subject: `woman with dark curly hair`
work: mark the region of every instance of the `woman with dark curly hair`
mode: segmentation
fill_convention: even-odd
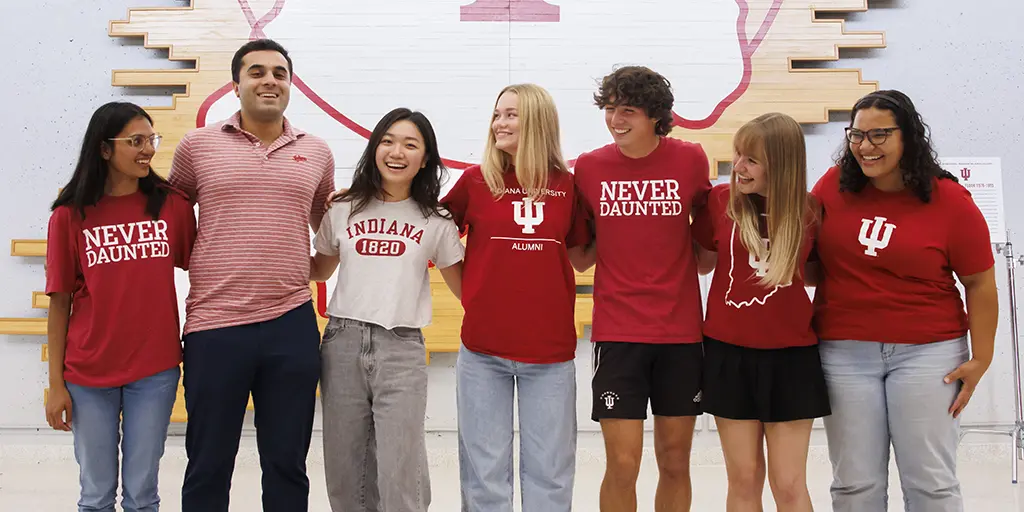
[[[811,191],[822,204],[823,216],[817,248],[823,273],[816,294],[815,328],[821,340],[820,352],[833,414],[824,419],[835,480],[831,487],[834,511],[887,510],[889,444],[894,448],[907,510],[961,511],[963,507],[956,469],[959,417],[992,360],[998,308],[988,225],[966,189],[939,166],[925,125],[910,99],[898,91],[877,91],[859,100],[852,109],[851,125],[846,128],[847,145],[835,166],[825,174]],[[956,284],[957,278],[966,290],[966,311]]]

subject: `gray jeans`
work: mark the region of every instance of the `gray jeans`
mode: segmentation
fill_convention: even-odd
[[[425,413],[427,398],[426,354],[421,330],[401,327],[389,330],[377,325],[332,317],[325,329],[321,351],[322,366],[321,391],[323,410],[323,433],[326,485],[333,512],[426,512],[430,501],[430,488],[425,445]]]

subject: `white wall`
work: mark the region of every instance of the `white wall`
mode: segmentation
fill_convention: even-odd
[[[85,125],[95,106],[123,95],[146,106],[169,104],[169,97],[156,90],[130,91],[110,86],[110,69],[173,67],[163,52],[144,49],[139,40],[114,40],[105,34],[108,20],[124,18],[127,7],[187,5],[184,0],[112,0],[85,4],[71,0],[43,0],[17,3],[0,21],[0,35],[10,48],[0,107],[4,159],[0,159],[0,244],[16,238],[45,238],[49,203],[70,174]],[[870,12],[848,16],[848,30],[885,30],[888,48],[842,52],[843,60],[827,65],[862,68],[864,80],[877,80],[883,88],[901,88],[913,98],[933,130],[935,144],[943,156],[1002,156],[1006,189],[1015,190],[1024,184],[1024,177],[1015,172],[1024,162],[1021,140],[1024,69],[1024,39],[1013,22],[1024,18],[1024,7],[1015,0],[990,1],[988,10],[953,0],[871,2]],[[40,362],[41,337],[0,336],[0,433],[45,429],[41,393],[47,382],[46,363]],[[1014,420],[1004,259],[997,258],[1002,303],[996,360],[964,416],[967,424],[1008,424]],[[18,258],[0,253],[0,317],[40,317],[45,312],[31,309],[31,292],[43,288],[43,271],[40,259]],[[432,431],[452,431],[455,427],[453,353],[432,356],[427,426]],[[846,114],[834,115],[831,123],[806,127],[812,181],[824,173],[841,141]],[[590,345],[581,340],[578,353],[579,415],[580,430],[597,430],[590,420]],[[1024,241],[1019,234],[1024,218],[1024,206],[1007,194],[1007,220],[1015,241]],[[339,169],[350,167],[355,154],[337,154]],[[348,183],[347,171],[339,170],[338,184]],[[968,442],[989,442],[988,438],[968,438]]]

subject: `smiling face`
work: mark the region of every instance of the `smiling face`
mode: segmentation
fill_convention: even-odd
[[[655,129],[657,120],[648,116],[642,108],[625,105],[614,105],[614,97],[611,104],[604,108],[606,125],[613,138],[614,142],[620,147],[627,148],[648,145],[658,137]]]
[[[376,165],[384,186],[388,191],[409,190],[413,181],[418,173],[426,164],[426,153],[424,139],[418,128],[411,120],[400,120],[391,125],[377,146],[375,157]]]
[[[874,182],[901,182],[902,176],[899,166],[904,150],[902,136],[892,111],[871,107],[858,110],[851,127],[847,131],[847,137],[850,149],[864,174]]]
[[[758,194],[763,196],[767,195],[769,187],[766,170],[767,165],[763,156],[763,151],[757,150],[744,152],[737,148],[734,153],[733,166],[733,175],[737,190],[744,194]]]
[[[108,162],[108,169],[111,174],[118,173],[128,178],[139,179],[146,177],[150,171],[150,163],[157,149],[153,144],[154,129],[148,120],[140,116],[130,121],[120,133],[113,138],[118,139],[105,142],[101,152],[102,158]]]
[[[495,138],[495,147],[515,158],[519,142],[519,127],[518,94],[514,92],[508,91],[500,95],[496,103],[491,128]]]
[[[249,117],[258,121],[271,122],[282,118],[289,102],[290,96],[291,79],[287,60],[280,52],[269,50],[261,50],[248,53],[242,59],[238,83],[234,84],[235,93],[239,97],[242,111]]]

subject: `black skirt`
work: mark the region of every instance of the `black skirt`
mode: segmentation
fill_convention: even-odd
[[[704,342],[704,363],[702,389],[702,411],[715,416],[737,420],[756,420],[767,423],[820,418],[831,414],[828,392],[817,345],[776,349],[757,349],[733,345],[705,337]]]

